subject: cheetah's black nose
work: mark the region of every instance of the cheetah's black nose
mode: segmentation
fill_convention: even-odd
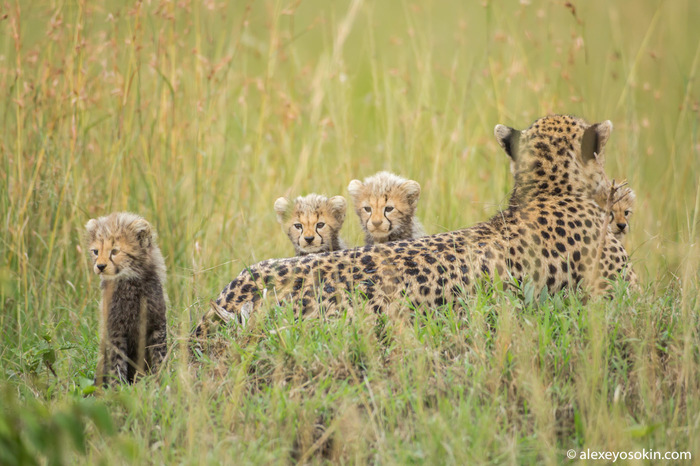
[[[620,231],[624,231],[626,229],[627,225],[626,223],[616,223],[617,226]]]
[[[97,267],[101,273],[106,268],[107,264],[98,264]]]
[[[314,238],[313,236],[310,237],[306,236],[308,237],[304,237],[304,238],[308,244],[311,244],[313,242]]]

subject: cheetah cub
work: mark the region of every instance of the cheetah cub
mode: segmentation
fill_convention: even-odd
[[[417,238],[426,235],[423,227],[415,215],[416,208],[421,189],[419,183],[398,176],[389,172],[383,171],[367,178],[362,182],[358,180],[352,180],[347,188],[351,196],[362,227],[365,233],[365,244],[369,245],[407,239]]]
[[[96,385],[104,379],[105,384],[133,383],[140,374],[156,371],[166,355],[166,297],[164,286],[166,277],[164,260],[155,240],[155,235],[149,223],[141,217],[131,213],[113,213],[107,216],[89,220],[86,225],[86,237],[94,272],[100,277],[102,293],[102,328],[100,358],[97,371]]]
[[[282,196],[275,201],[274,206],[278,221],[289,238],[293,245],[297,256],[340,250],[348,248],[339,236],[346,212],[346,200],[341,196],[336,196],[329,198],[316,194],[310,194],[303,197],[297,197],[293,202]]]
[[[610,230],[619,241],[622,241],[624,237],[630,230],[629,223],[629,218],[633,213],[636,203],[636,196],[634,191],[626,185],[616,191],[615,200],[611,209],[608,213],[610,217],[610,221],[609,226]],[[604,192],[596,197],[596,201],[601,208],[606,208],[608,190],[604,190]]]

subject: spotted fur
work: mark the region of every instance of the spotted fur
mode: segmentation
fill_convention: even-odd
[[[367,178],[362,182],[358,180],[352,180],[348,187],[358,217],[365,234],[365,245],[394,241],[416,238],[426,235],[423,227],[416,217],[415,213],[421,190],[420,185],[415,181],[406,179],[385,171]]]
[[[316,194],[310,194],[303,197],[298,197],[292,202],[283,196],[276,200],[274,206],[278,221],[289,238],[293,245],[297,256],[323,252],[336,251],[347,247],[339,235],[346,215],[346,200],[341,196],[336,196],[329,198]]]
[[[508,207],[488,220],[466,229],[412,239],[296,258],[263,261],[244,270],[226,286],[196,330],[197,335],[206,334],[217,320],[242,319],[258,309],[266,296],[291,304],[303,315],[316,315],[345,309],[351,312],[354,305],[363,303],[376,313],[386,312],[391,306],[408,303],[415,307],[433,307],[452,302],[463,293],[474,293],[479,282],[500,277],[508,282],[531,283],[537,293],[546,288],[550,292],[581,286],[593,295],[609,290],[610,280],[621,276],[634,281],[627,254],[621,243],[610,232],[602,230],[602,210],[594,200],[594,195],[603,189],[606,178],[600,160],[612,127],[609,121],[591,125],[576,117],[556,115],[539,119],[523,132],[499,124],[495,129],[496,138],[514,164],[514,186]]]

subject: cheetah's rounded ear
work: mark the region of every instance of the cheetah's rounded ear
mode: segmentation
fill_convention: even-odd
[[[598,124],[597,129],[600,140],[601,141],[601,145],[605,145],[607,142],[613,129],[613,123],[609,120],[607,120]]]
[[[607,200],[611,187],[609,184],[602,189],[595,193],[594,197],[594,201],[603,209],[605,209],[607,205]]]
[[[95,231],[97,228],[98,223],[96,219],[91,219],[86,223],[85,228],[89,236],[90,235],[94,235]]]
[[[86,232],[84,237],[87,242],[91,242],[95,239],[97,231],[98,225],[98,219],[91,219],[86,223],[85,228]]]
[[[347,203],[343,196],[337,195],[339,196],[334,196],[329,199],[328,202],[332,214],[339,224],[342,224],[344,221],[346,213]]]
[[[356,179],[353,179],[349,184],[347,189],[350,194],[353,198],[355,200],[356,200],[360,197],[363,185],[361,181]]]
[[[151,244],[153,238],[153,234],[151,226],[148,221],[144,219],[139,217],[131,223],[130,227],[132,231],[136,234],[137,239],[142,247],[149,247]]]
[[[420,184],[413,180],[407,180],[401,184],[401,189],[406,197],[408,202],[411,207],[415,207],[420,197],[421,189]]]
[[[584,131],[581,143],[581,156],[584,162],[587,163],[592,160],[599,160],[600,162],[604,162],[603,155],[604,147],[608,140],[612,131],[612,124],[610,120],[603,121],[605,122],[593,124]]]
[[[628,186],[626,181],[624,181],[624,186],[620,188],[617,192],[616,202],[619,202],[623,200],[630,206],[634,206],[636,201],[636,195],[634,191]]]
[[[290,203],[288,199],[284,197],[279,197],[274,204],[274,209],[276,213],[277,221],[281,224],[289,218],[290,210]]]
[[[520,131],[511,128],[504,125],[499,124],[494,127],[494,134],[499,144],[513,161],[516,160],[520,135]]]

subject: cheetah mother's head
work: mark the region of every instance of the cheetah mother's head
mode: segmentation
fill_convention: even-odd
[[[606,178],[603,170],[604,156],[604,147],[612,130],[612,124],[609,120],[591,125],[576,117],[565,115],[553,115],[538,119],[528,129],[521,131],[502,125],[496,125],[494,132],[498,142],[511,159],[511,169],[515,178],[515,187],[520,200],[536,198],[547,195],[558,197],[566,195],[573,195],[594,198],[606,187]]]

